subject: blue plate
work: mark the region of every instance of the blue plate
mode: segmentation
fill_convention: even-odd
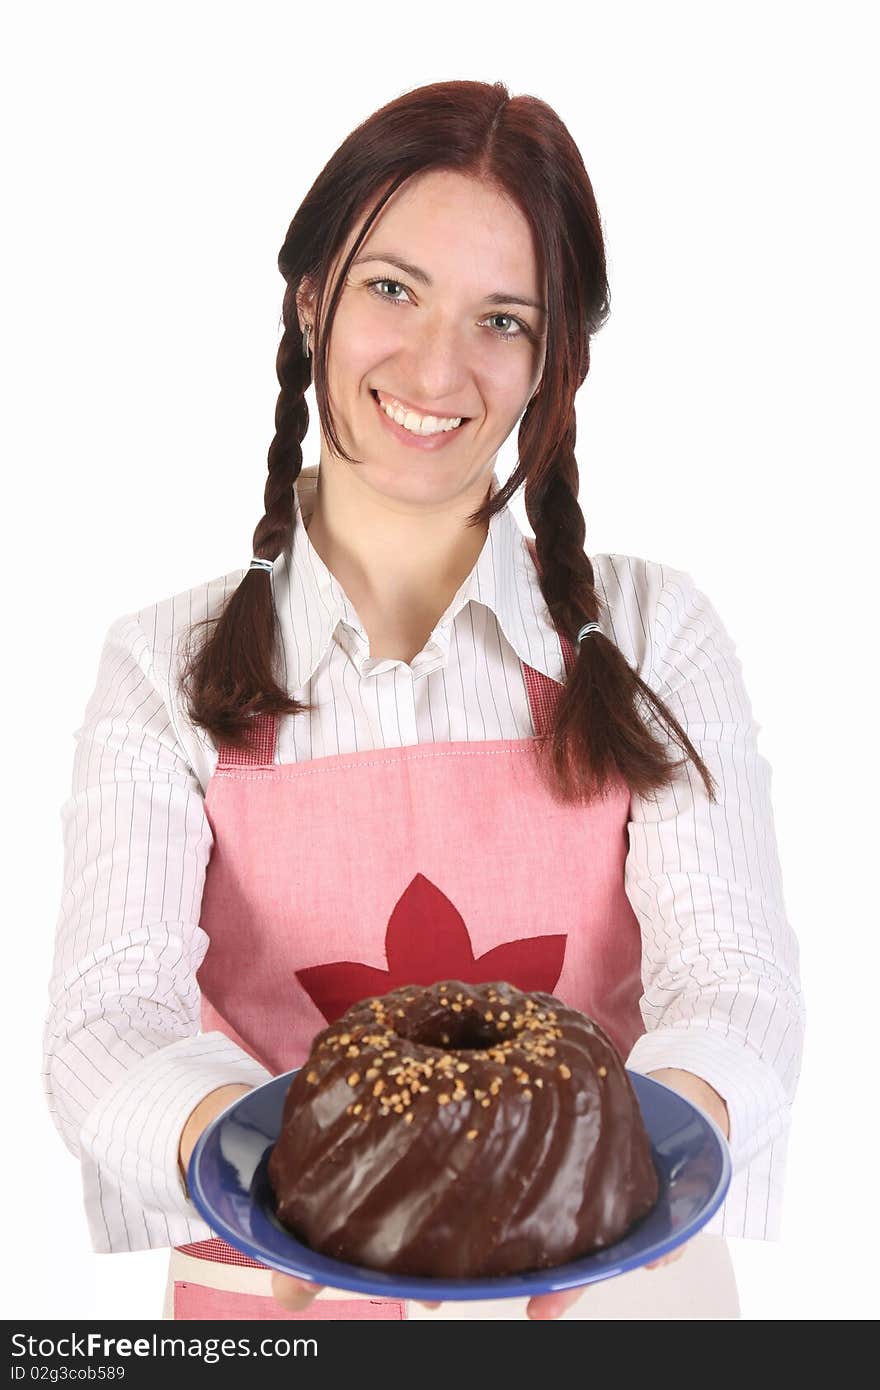
[[[469,1300],[529,1296],[582,1286],[626,1272],[664,1255],[694,1235],[715,1213],[726,1195],[731,1175],[730,1154],[724,1135],[708,1117],[673,1090],[645,1076],[628,1070],[650,1138],[660,1186],[659,1199],[651,1212],[614,1245],[570,1262],[531,1273],[463,1280],[396,1275],[354,1265],[317,1253],[298,1241],[275,1217],[273,1193],[266,1174],[267,1159],[280,1130],[285,1097],[295,1072],[291,1070],[243,1096],[213,1121],[198,1139],[188,1167],[188,1183],[193,1202],[214,1232],[235,1248],[270,1267],[332,1288],[377,1296],[423,1300]]]

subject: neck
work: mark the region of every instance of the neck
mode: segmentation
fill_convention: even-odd
[[[365,626],[393,623],[400,627],[433,628],[476,563],[488,535],[488,523],[469,527],[466,517],[486,501],[493,481],[483,473],[468,491],[448,500],[419,505],[382,495],[365,483],[352,465],[322,457],[311,515],[307,523],[309,540],[328,569],[341,584]]]

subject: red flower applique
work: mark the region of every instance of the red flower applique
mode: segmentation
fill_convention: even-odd
[[[550,935],[507,941],[475,959],[466,925],[449,897],[419,872],[399,899],[388,922],[385,941],[388,970],[380,970],[359,962],[343,961],[297,970],[295,975],[329,1024],[339,1018],[351,1005],[367,997],[375,997],[407,984],[429,985],[446,978],[473,984],[504,981],[523,991],[553,993],[561,973],[567,936]]]

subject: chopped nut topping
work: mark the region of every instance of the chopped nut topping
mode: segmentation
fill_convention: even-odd
[[[445,1017],[435,1013],[436,1032],[430,1046],[401,1038],[395,1029],[422,995],[419,990],[363,1001],[346,1031],[323,1038],[303,1080],[314,1086],[325,1084],[319,1058],[358,1059],[358,1070],[342,1074],[352,1088],[362,1084],[365,1097],[378,1097],[376,1105],[351,1104],[346,1112],[365,1120],[395,1114],[411,1125],[421,1094],[430,1095],[439,1106],[454,1103],[490,1108],[492,1101],[518,1083],[517,1093],[526,1101],[534,1099],[534,1087],[541,1087],[554,1066],[561,1079],[574,1079],[574,1063],[555,1060],[559,1053],[557,1042],[561,1039],[566,1053],[565,1031],[558,1023],[567,1014],[546,1007],[514,990],[510,995],[482,986],[474,996],[451,982],[430,987],[431,1002],[459,1015],[467,1009],[474,1010],[469,1016],[494,1025],[492,1039],[465,1050],[456,1040],[457,1021],[451,1028]],[[462,1130],[469,1140],[489,1137],[490,1117],[482,1129]],[[598,1079],[607,1078],[610,1067],[596,1067]],[[471,1125],[477,1121],[471,1110]]]

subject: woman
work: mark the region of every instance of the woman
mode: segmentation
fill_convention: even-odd
[[[82,1164],[86,1207],[96,1250],[172,1246],[166,1317],[738,1317],[726,1234],[773,1236],[778,1228],[782,1161],[803,1043],[797,945],[785,918],[769,798],[769,777],[731,641],[689,575],[634,556],[587,556],[575,457],[574,395],[588,373],[590,339],[609,311],[604,249],[592,187],[570,134],[545,103],[479,82],[446,82],[412,91],[373,114],[337,150],[294,216],[278,261],[286,282],[275,437],[251,566],[114,623],[79,741],[66,823],[66,877],[46,1033],[46,1090],[61,1133]],[[421,1305],[312,1289],[244,1259],[212,1235],[187,1198],[184,1173],[198,1135],[238,1094],[304,1061],[312,1036],[357,998],[403,983],[482,978],[479,958],[491,952],[496,978],[553,992],[601,1021],[629,1065],[667,1083],[709,1112],[730,1139],[736,1173],[723,1211],[674,1257],[578,1293],[463,1305]],[[432,935],[390,927],[395,907],[430,891]],[[312,381],[320,415],[320,465],[301,470]],[[498,450],[518,422],[518,465],[503,487],[493,470]],[[506,506],[522,483],[535,543],[527,543]]]

